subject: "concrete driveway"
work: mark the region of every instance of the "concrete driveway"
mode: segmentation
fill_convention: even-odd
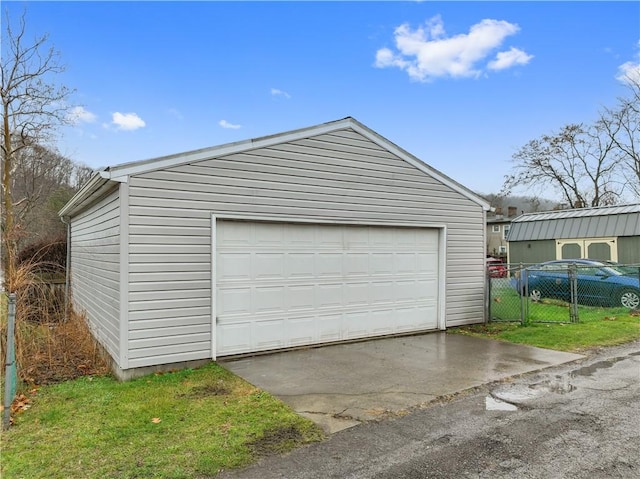
[[[580,359],[580,355],[453,334],[433,333],[289,351],[219,362],[222,366],[287,403],[297,412],[321,425],[327,433],[332,433],[367,421],[400,414],[409,409],[448,395],[513,376]]]

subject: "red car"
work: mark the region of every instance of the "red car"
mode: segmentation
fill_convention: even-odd
[[[487,270],[490,277],[495,278],[505,278],[508,274],[508,270],[506,265],[498,258],[488,257],[486,261]]]

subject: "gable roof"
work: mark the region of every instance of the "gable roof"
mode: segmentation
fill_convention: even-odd
[[[592,238],[612,236],[640,236],[640,204],[632,204],[628,205],[585,208],[524,214],[512,220],[508,241],[521,241],[555,239],[586,238]]]
[[[464,186],[428,165],[351,117],[314,126],[232,143],[161,157],[111,166],[98,171],[94,175],[59,212],[59,216],[70,216],[82,210],[105,192],[111,189],[115,184],[128,181],[128,177],[185,164],[243,152],[316,136],[341,130],[351,129],[430,176],[451,188],[488,211],[490,207],[488,202]]]

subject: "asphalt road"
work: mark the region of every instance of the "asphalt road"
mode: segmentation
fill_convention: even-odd
[[[437,402],[399,417],[364,424],[336,433],[323,442],[299,449],[286,455],[266,458],[248,469],[220,473],[220,478],[378,478],[456,478],[581,479],[640,478],[640,341],[623,346],[603,349],[581,361],[481,387],[448,400]]]

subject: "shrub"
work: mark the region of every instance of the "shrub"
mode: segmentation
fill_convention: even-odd
[[[108,371],[107,363],[100,348],[92,335],[85,317],[66,307],[65,298],[64,278],[66,257],[66,242],[61,240],[33,244],[21,251],[16,261],[17,265],[11,280],[16,297],[15,349],[19,380],[31,384],[41,384],[69,379],[88,374],[102,374]],[[7,328],[6,313],[6,294],[2,299],[2,314],[0,314],[0,347],[4,352],[6,345]],[[0,362],[3,371],[5,359],[3,354]]]

